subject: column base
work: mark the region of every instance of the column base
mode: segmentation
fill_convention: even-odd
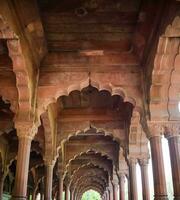
[[[154,200],[169,200],[168,196],[166,195],[162,195],[158,196],[160,195],[156,196],[158,195],[154,196]]]
[[[14,196],[10,199],[13,200],[27,200],[27,197],[24,197]]]

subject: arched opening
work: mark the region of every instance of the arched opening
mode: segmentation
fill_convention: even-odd
[[[101,195],[96,191],[91,189],[83,193],[81,200],[101,200]]]

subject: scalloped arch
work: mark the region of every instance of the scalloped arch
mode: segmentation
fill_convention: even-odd
[[[94,165],[90,163],[86,164],[85,164],[76,169],[73,173],[71,177],[72,182],[71,180],[72,183],[74,177],[77,172],[78,174],[78,171],[89,166],[92,166],[97,167],[97,168],[102,170],[103,171],[109,173],[105,170],[104,169],[104,168],[97,166],[99,165]]]
[[[83,153],[81,152],[80,154],[76,155],[75,159],[71,160],[68,164],[70,164],[67,166],[66,164],[66,170],[65,171],[67,172],[69,167],[71,162],[80,157],[83,155],[88,155],[89,152],[85,152]],[[113,162],[110,158],[109,159],[107,155],[105,155],[103,156],[101,152],[99,153],[93,151],[93,155],[100,155],[100,157],[105,158],[110,161]],[[97,166],[99,166],[98,163]],[[92,152],[92,151],[91,150],[91,152]],[[91,162],[90,161],[90,163],[91,163]],[[92,164],[93,164],[93,163],[92,162]],[[107,170],[106,169],[106,171],[107,171]],[[108,173],[109,173],[109,172],[108,171]]]
[[[91,148],[89,149],[88,150],[84,152],[84,151],[76,155],[68,161],[67,166],[66,164],[66,169],[69,168],[71,162],[77,158],[78,156],[83,154],[84,153],[89,153],[87,152],[92,151],[96,153],[97,154],[101,154],[102,156],[106,156],[108,159],[112,161],[112,163],[114,163],[113,159],[108,156],[110,155],[105,154],[107,153],[102,151],[100,152],[93,148]]]
[[[124,102],[128,102],[133,105],[134,108],[137,107],[139,108],[136,110],[140,110],[141,113],[141,108],[138,106],[137,101],[137,100],[129,95],[124,88],[120,87],[114,86],[111,84],[104,84],[100,82],[91,80],[91,78],[88,78],[88,79],[80,81],[79,83],[75,83],[71,85],[67,86],[67,88],[60,89],[55,92],[54,96],[44,100],[43,105],[40,106],[38,114],[38,118],[40,118],[41,114],[45,112],[46,112],[47,108],[49,104],[57,102],[57,99],[62,96],[68,96],[71,92],[76,91],[83,91],[81,90],[91,85],[92,87],[96,88],[99,92],[104,90],[109,92],[111,95],[112,96],[116,95],[120,96],[123,100]]]
[[[180,95],[179,91],[180,89],[179,85],[180,81],[179,74],[179,60],[180,56],[179,51],[180,45],[179,47],[180,41],[180,17],[176,16],[173,20],[172,23],[167,26],[164,34],[159,37],[158,46],[156,52],[152,74],[152,82],[150,88],[150,101],[149,106],[150,116],[150,120],[180,120],[180,114],[178,110],[179,95]],[[157,84],[159,85],[157,89]]]
[[[100,182],[104,182],[106,184],[107,183],[106,179],[101,176],[100,176],[96,174],[94,176],[90,174],[87,175],[83,176],[82,176],[76,180],[74,184],[79,186],[80,185],[83,183],[84,179],[86,180],[90,180],[88,179],[92,180],[96,180]]]
[[[56,155],[55,158],[56,161],[59,156],[59,152],[61,148],[62,143],[64,143],[70,140],[71,137],[79,135],[83,132],[86,132],[92,129],[93,127],[98,135],[98,133],[103,133],[104,136],[107,137],[105,136],[109,136],[113,139],[111,140],[118,142],[120,145],[120,141],[119,138],[115,137],[114,136],[112,132],[108,131],[106,131],[106,130],[102,128],[103,129],[99,128],[94,127],[96,126],[90,126],[92,127],[88,127],[82,130],[79,130],[74,133],[73,131],[73,133],[68,135],[68,137],[61,142],[57,147]],[[82,153],[84,153],[83,151]]]

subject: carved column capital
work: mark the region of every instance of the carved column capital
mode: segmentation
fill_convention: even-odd
[[[150,121],[152,122],[148,122],[149,134],[149,138],[157,136],[160,136],[164,134],[166,138],[174,137],[179,136],[180,136],[180,122],[176,121],[160,121],[154,122]]]
[[[111,193],[113,190],[111,183],[107,188]]]
[[[138,159],[134,157],[130,157],[129,156],[128,161],[130,165],[132,164],[136,165],[138,160],[136,160]]]
[[[118,177],[120,178],[122,178],[120,177],[125,178],[127,174],[124,172],[118,172]]]
[[[161,137],[161,136],[163,133],[163,126],[162,122],[158,122],[150,121],[149,123],[148,121],[148,125],[149,133],[148,132],[149,139],[153,137]]]
[[[20,138],[30,138],[28,139],[32,140],[37,132],[38,128],[38,127],[33,124],[29,122],[16,122],[15,125],[15,127],[17,131],[17,136]]]
[[[180,136],[180,122],[168,122],[164,124],[164,134],[166,138],[168,138]]]
[[[50,166],[54,167],[55,163],[55,161],[51,159],[44,158],[44,162],[46,166]]]
[[[139,162],[140,166],[144,166],[149,164],[149,159],[147,158],[141,158],[143,159],[139,159]]]

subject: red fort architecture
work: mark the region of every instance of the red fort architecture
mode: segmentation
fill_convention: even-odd
[[[127,200],[127,192],[129,200],[139,200],[139,195],[144,200],[152,200],[150,189],[154,188],[153,200],[180,200],[180,112],[178,108],[180,100],[180,1],[176,0],[0,0],[0,200],[4,200],[8,197],[13,200],[36,200],[38,195],[41,200],[63,200],[65,192],[65,200],[81,200],[83,194],[90,189],[97,191],[100,195],[102,200]],[[169,150],[172,176],[173,198],[168,197],[163,147],[162,140],[167,140]],[[152,163],[153,183],[149,184],[150,176],[148,171],[150,159]],[[137,166],[140,167],[142,186],[138,184]],[[138,187],[142,187],[142,193],[138,192]]]

